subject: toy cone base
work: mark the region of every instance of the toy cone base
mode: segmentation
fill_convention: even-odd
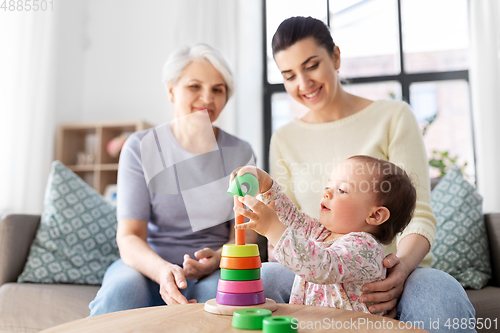
[[[207,301],[204,306],[204,310],[210,313],[222,315],[227,315],[232,316],[234,311],[242,309],[255,308],[267,309],[271,311],[276,311],[277,305],[275,301],[266,297],[266,302],[261,304],[249,306],[234,306],[217,304],[215,298]]]

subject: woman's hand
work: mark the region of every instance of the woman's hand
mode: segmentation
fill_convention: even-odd
[[[209,248],[205,248],[194,253],[195,256],[198,261],[192,258],[187,254],[184,255],[183,269],[186,278],[194,280],[198,280],[204,277],[209,275],[218,268],[221,256],[220,251],[215,251]]]
[[[183,304],[192,303],[198,303],[195,299],[188,300],[180,293],[179,289],[184,289],[187,287],[187,283],[183,269],[177,265],[172,264],[168,263],[162,270],[160,273],[160,279],[159,283],[160,287],[160,295],[167,305]]]
[[[231,173],[230,182],[231,183],[236,175],[241,176],[245,174],[250,174],[254,175],[257,179],[259,183],[259,193],[263,193],[267,191],[271,188],[273,181],[271,177],[264,171],[256,167],[252,166],[245,166],[236,169]]]
[[[404,283],[411,272],[409,270],[405,264],[395,254],[390,254],[384,259],[383,264],[388,270],[388,275],[386,279],[382,281],[365,284],[362,289],[365,293],[361,295],[361,301],[365,303],[378,303],[369,306],[369,311],[372,313],[387,311],[386,317],[395,318],[397,313],[396,308],[397,302],[403,291]]]

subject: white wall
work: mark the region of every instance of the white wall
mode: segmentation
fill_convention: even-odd
[[[477,180],[478,189],[483,198],[483,211],[488,212],[500,212],[500,174],[499,170],[500,160],[500,25],[500,2],[496,0],[472,0],[470,4],[471,46],[471,57],[470,76],[474,125]]]
[[[232,134],[236,134],[251,143],[261,164],[264,158],[262,154],[262,85],[261,81],[262,61],[261,0],[251,0],[61,0],[55,2],[54,10],[57,15],[54,58],[55,62],[55,125],[66,122],[143,119],[153,124],[159,124],[170,119],[169,106],[161,81],[161,71],[163,63],[170,52],[181,45],[197,42],[207,42],[221,51],[226,57],[233,69],[238,89],[217,124]],[[471,24],[474,28],[472,38],[473,52],[470,70],[474,116],[478,187],[485,200],[484,211],[500,211],[500,180],[497,169],[500,162],[499,100],[500,78],[500,27],[498,19],[500,15],[500,4],[495,0],[475,0],[471,3]]]
[[[190,0],[186,1],[162,0],[74,0],[57,2],[58,8],[56,91],[56,123],[86,121],[107,121],[141,119],[156,125],[171,119],[168,99],[161,81],[162,66],[170,53],[179,46],[202,42],[208,43],[217,49],[225,56],[233,70],[236,80],[236,93],[226,107],[216,125],[250,142],[254,148],[259,161],[263,162],[262,149],[262,88],[261,77],[262,63],[261,2],[253,0]]]
[[[175,14],[169,8],[170,1],[149,1],[89,0],[87,10],[88,20],[85,28],[87,41],[84,51],[82,106],[82,120],[89,121],[100,120],[143,119],[156,125],[167,120],[167,112],[168,106],[165,92],[161,83],[161,74],[162,66],[169,52],[173,49],[170,25]]]
[[[240,30],[237,47],[239,53],[237,67],[237,79],[236,83],[237,89],[236,109],[237,119],[237,133],[239,137],[251,143],[257,158],[257,162],[260,167],[263,167],[263,160],[268,157],[263,155],[263,100],[262,77],[263,66],[262,59],[262,13],[261,6],[255,6],[253,0],[239,1],[238,20],[240,22]]]
[[[75,1],[57,1],[54,10],[56,14],[55,33],[55,49],[53,53],[55,58],[54,77],[54,88],[55,96],[54,100],[56,124],[82,121],[82,98],[83,80],[84,52],[86,40],[85,23],[87,15],[87,1],[83,0],[77,0]]]

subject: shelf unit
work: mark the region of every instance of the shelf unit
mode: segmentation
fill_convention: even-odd
[[[83,123],[63,124],[58,127],[56,153],[56,159],[60,161],[83,179],[97,191],[103,195],[107,186],[117,182],[118,163],[119,157],[113,157],[108,154],[106,148],[109,141],[125,132],[134,132],[144,130],[153,126],[141,120],[136,121],[117,122]],[[94,156],[93,160],[88,164],[77,164],[79,152]]]

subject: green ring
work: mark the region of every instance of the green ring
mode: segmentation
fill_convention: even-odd
[[[261,278],[261,275],[260,268],[256,268],[258,269],[244,269],[240,270],[230,269],[221,269],[221,277],[219,277],[223,280],[234,281],[246,281],[257,280]]]
[[[227,192],[233,196],[243,196],[247,195],[254,196],[258,193],[259,187],[259,183],[257,179],[254,175],[248,173],[241,176],[236,176],[231,183],[227,191]],[[241,189],[245,189],[245,191]]]
[[[279,316],[274,317],[268,317],[263,320],[263,333],[292,333],[297,332],[297,324],[298,322],[296,318],[293,322],[294,317]]]
[[[263,320],[267,317],[273,316],[271,310],[265,309],[253,308],[251,309],[243,309],[234,311],[233,316],[232,322],[232,326],[239,329],[254,330],[258,330],[262,329],[263,325]]]
[[[259,256],[259,252],[258,245],[256,244],[247,244],[243,245],[229,244],[225,244],[227,245],[223,245],[223,248],[221,256],[226,257],[254,257]]]

